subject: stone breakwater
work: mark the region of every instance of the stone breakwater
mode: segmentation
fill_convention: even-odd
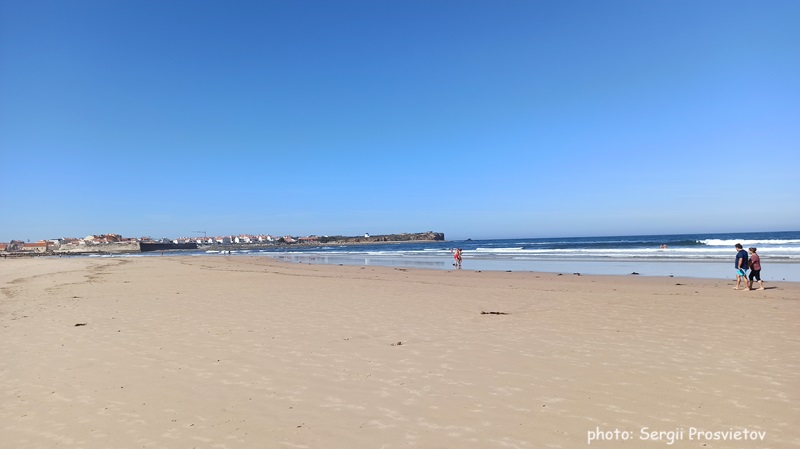
[[[124,243],[115,243],[88,245],[77,245],[63,246],[54,250],[50,253],[40,255],[68,255],[91,254],[114,254],[137,253],[141,251],[139,242],[126,242]]]

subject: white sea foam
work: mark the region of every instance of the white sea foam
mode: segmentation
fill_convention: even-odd
[[[710,246],[734,246],[737,242],[744,246],[753,245],[800,245],[800,240],[787,240],[765,239],[738,240],[730,239],[707,239],[698,241],[701,243]]]

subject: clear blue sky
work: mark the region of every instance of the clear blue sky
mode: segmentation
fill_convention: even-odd
[[[169,237],[247,233],[345,235],[440,231],[449,239],[800,230],[800,1],[242,1],[0,0],[0,242],[117,233],[130,237]]]

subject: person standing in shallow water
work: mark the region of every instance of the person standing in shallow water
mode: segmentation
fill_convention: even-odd
[[[744,289],[748,290],[750,289],[746,275],[746,272],[748,268],[748,255],[747,251],[745,251],[740,243],[736,243],[735,248],[737,249],[737,253],[735,261],[736,275],[736,286],[734,287],[735,291],[740,289],[740,282],[743,281],[744,283]]]
[[[462,251],[459,247],[454,250],[454,264],[453,264],[456,268],[457,269],[461,269],[462,261]]]
[[[757,248],[751,247],[749,250],[749,266],[751,271],[749,275],[749,280],[750,282],[749,289],[753,290],[754,279],[758,281],[761,287],[757,290],[764,290],[764,286],[760,276],[761,266],[760,261],[760,257],[756,254]]]

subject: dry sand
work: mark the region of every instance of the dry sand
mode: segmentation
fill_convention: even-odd
[[[769,283],[764,291],[732,291],[732,281],[714,280],[404,269],[288,264],[255,257],[156,257],[1,260],[0,270],[0,448],[425,448],[795,448],[800,446],[800,283]],[[707,432],[764,431],[763,440],[698,440],[691,428]],[[675,432],[672,446],[665,432],[659,441],[644,438],[641,430]],[[622,433],[588,444],[589,433],[598,431]]]

